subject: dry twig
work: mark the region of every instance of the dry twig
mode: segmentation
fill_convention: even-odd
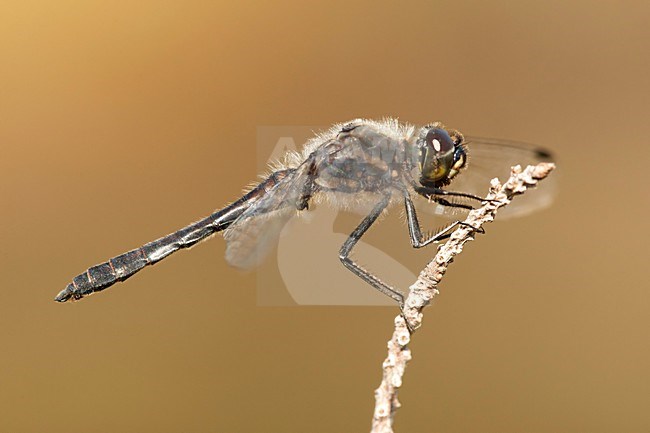
[[[473,235],[485,223],[493,220],[499,208],[508,205],[513,196],[521,194],[547,176],[556,167],[550,163],[541,163],[535,166],[528,166],[523,172],[520,166],[513,167],[510,178],[503,186],[496,178],[491,181],[490,191],[483,206],[470,212],[464,224],[457,228],[448,241],[440,247],[435,257],[420,274],[416,282],[410,287],[404,310],[404,315],[395,317],[395,329],[392,337],[388,344],[388,355],[383,364],[383,376],[381,385],[375,392],[376,402],[371,433],[387,433],[392,432],[393,417],[400,404],[397,397],[397,391],[401,384],[406,365],[412,357],[407,345],[410,341],[411,335],[406,319],[411,329],[416,330],[421,325],[423,308],[430,303],[433,297],[439,293],[437,287],[448,266],[461,251],[465,243],[473,239]]]

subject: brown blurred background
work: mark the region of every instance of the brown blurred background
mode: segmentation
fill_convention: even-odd
[[[0,297],[0,432],[348,432],[369,430],[376,388],[396,307],[257,307],[254,274],[243,275],[225,265],[223,239],[217,238],[169,260],[100,295],[72,305],[55,305],[51,298],[84,268],[172,231],[231,200],[256,176],[256,128],[261,125],[325,125],[354,118],[392,116],[418,124],[440,120],[469,134],[517,139],[544,144],[558,153],[560,193],[555,206],[531,217],[495,224],[455,262],[411,347],[414,355],[405,378],[395,430],[403,432],[650,432],[650,303],[647,244],[650,62],[648,1],[396,2],[90,2],[65,0],[0,2]],[[409,249],[406,232],[376,229],[371,236],[394,237],[396,248]],[[418,252],[423,263],[435,253],[431,249]],[[533,247],[527,255],[516,250]]]

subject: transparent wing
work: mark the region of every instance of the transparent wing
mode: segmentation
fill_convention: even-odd
[[[292,216],[296,214],[296,204],[303,193],[304,188],[309,179],[308,171],[301,166],[294,172],[283,179],[235,220],[223,234],[227,244],[225,256],[228,263],[233,266],[244,269],[249,269],[259,265],[277,243],[278,239],[283,228]]]
[[[466,137],[468,160],[467,167],[444,189],[448,190],[474,194],[483,197],[487,194],[490,180],[496,177],[503,182],[508,178],[511,166],[518,165],[524,166],[545,161],[549,162],[554,159],[549,151],[533,144],[515,141],[474,137]],[[544,208],[551,204],[556,194],[557,188],[556,182],[557,176],[551,176],[535,189],[513,201],[511,205],[499,212],[499,219],[522,216]],[[458,209],[445,207],[434,207],[433,212],[458,219],[458,214],[464,213]],[[476,205],[478,203],[462,199],[461,203]],[[451,200],[457,202],[460,200]]]

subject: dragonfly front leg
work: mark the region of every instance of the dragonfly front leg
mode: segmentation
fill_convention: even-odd
[[[374,288],[385,295],[393,299],[397,302],[403,311],[404,299],[403,295],[357,264],[349,257],[352,250],[364,234],[377,219],[387,206],[390,200],[390,196],[386,195],[381,201],[350,235],[340,250],[339,257],[343,265]]]
[[[451,198],[456,197],[460,197],[473,200],[480,202],[491,201],[487,199],[473,194],[444,190],[440,188],[419,186],[414,184],[414,188],[417,193],[427,198],[445,206],[462,208],[470,210],[474,209],[474,207],[470,205],[459,203],[454,203],[442,198],[443,197],[447,197]]]

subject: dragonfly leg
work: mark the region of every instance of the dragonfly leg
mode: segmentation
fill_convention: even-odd
[[[421,229],[415,207],[408,193],[405,197],[405,206],[411,244],[415,248],[421,248],[438,241],[443,240],[449,237],[453,228],[460,224],[460,221],[456,221],[434,234],[423,235]]]
[[[468,210],[472,210],[476,209],[472,206],[467,204],[451,202],[445,199],[438,197],[433,197],[432,200],[433,201],[439,204],[447,207],[451,207],[464,209]]]
[[[393,299],[397,302],[402,310],[404,305],[404,296],[398,291],[392,288],[353,261],[349,256],[353,248],[365,233],[372,225],[387,206],[391,196],[385,196],[351,234],[341,248],[339,253],[339,257],[343,265],[374,288],[385,295]]]
[[[480,202],[487,201],[486,198],[478,196],[473,194],[446,190],[440,188],[417,186],[417,185],[413,187],[417,193],[421,195],[443,204],[445,204],[435,199],[442,196],[455,197],[461,197],[470,199],[475,200]],[[473,207],[468,207],[471,209]]]
[[[459,225],[464,225],[473,228],[471,225],[460,221],[456,221],[443,228],[436,233],[425,236],[422,233],[414,204],[408,192],[405,192],[405,206],[410,238],[413,248],[422,248],[434,242],[438,242],[446,239],[450,237],[453,229]],[[446,203],[444,199],[442,205],[460,207],[464,207],[465,205]],[[482,228],[477,231],[480,233],[484,233],[484,229]]]

